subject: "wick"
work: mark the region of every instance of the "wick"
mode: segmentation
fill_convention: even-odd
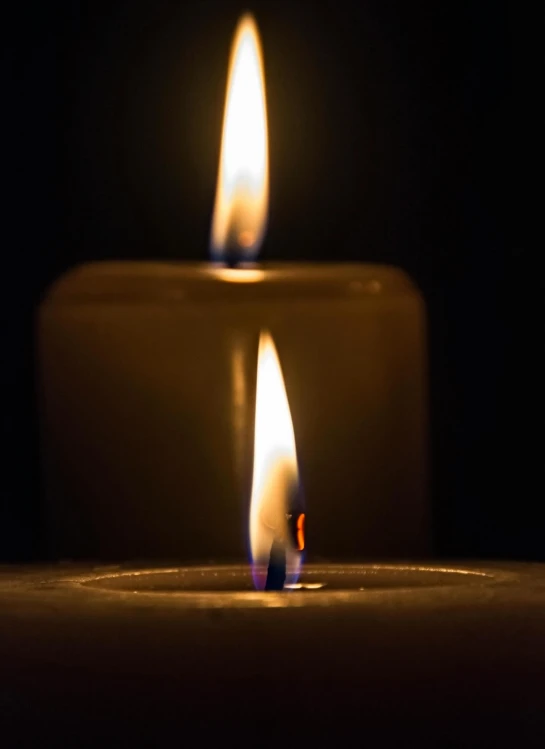
[[[240,254],[235,250],[228,249],[224,257],[224,262],[226,267],[232,269],[239,268],[242,264]]]
[[[248,252],[252,247],[256,240],[256,235],[254,231],[245,227],[245,213],[241,204],[235,204],[232,210],[224,248],[224,261],[227,267],[232,268],[236,268],[244,265]]]
[[[275,540],[272,545],[267,572],[267,576],[264,591],[279,591],[283,590],[286,578],[286,552],[285,545],[279,541]]]

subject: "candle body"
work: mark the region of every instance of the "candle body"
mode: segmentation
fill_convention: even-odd
[[[100,263],[76,269],[58,281],[43,302],[39,315],[39,346],[43,452],[51,553],[63,557],[99,556],[103,558],[158,557],[235,559],[245,556],[252,463],[257,351],[260,330],[268,328],[277,346],[290,405],[307,514],[307,546],[313,556],[331,557],[424,555],[430,550],[427,500],[425,318],[421,298],[409,279],[398,269],[371,265],[329,266],[290,265],[246,270],[217,269],[210,266],[157,263]]]

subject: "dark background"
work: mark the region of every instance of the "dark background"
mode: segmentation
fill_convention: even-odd
[[[271,195],[269,231],[261,254],[263,260],[354,260],[395,263],[408,271],[423,291],[429,310],[434,522],[437,553],[442,555],[545,559],[543,516],[543,384],[545,276],[532,217],[541,213],[539,104],[542,97],[540,41],[542,22],[527,15],[521,4],[490,2],[287,2],[254,0],[249,9],[256,13],[264,46],[270,133]],[[236,20],[245,7],[233,1],[111,0],[107,2],[28,2],[9,9],[3,20],[3,165],[2,422],[3,430],[0,560],[38,560],[42,555],[38,425],[34,394],[33,314],[44,290],[59,273],[87,259],[122,258],[206,259],[219,151],[229,49]]]

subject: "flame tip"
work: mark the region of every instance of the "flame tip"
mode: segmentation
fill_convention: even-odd
[[[252,23],[256,25],[255,16],[253,12],[248,10],[244,11],[239,18],[239,20],[238,25],[242,25],[248,23]]]

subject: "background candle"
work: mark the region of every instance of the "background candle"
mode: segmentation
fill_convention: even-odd
[[[406,555],[427,553],[429,546],[426,511],[424,321],[421,299],[409,280],[397,269],[375,266],[307,265],[249,269],[150,263],[105,264],[84,267],[62,278],[42,305],[40,320],[45,459],[53,554],[124,558],[128,556],[239,557],[245,554],[258,336],[262,328],[270,331],[280,351],[300,456],[302,483],[309,502],[308,548],[321,555]],[[238,24],[231,53],[211,244],[215,258],[251,260],[259,249],[267,222],[269,173],[264,71],[258,32],[253,18],[246,14]]]
[[[105,263],[81,267],[59,280],[41,306],[39,324],[44,459],[51,554],[63,556],[217,558],[245,557],[252,457],[255,385],[259,330],[270,329],[279,351],[293,420],[301,480],[308,510],[307,546],[315,555],[345,557],[422,555],[429,551],[426,462],[426,426],[425,319],[421,298],[407,277],[398,269],[366,265],[289,265],[238,271],[203,265],[147,263]]]
[[[518,205],[525,216],[533,194],[531,174],[543,136],[535,115],[539,45],[528,44],[529,19],[522,9],[478,4],[340,3],[334,7],[306,0],[288,5],[252,0],[264,39],[270,136],[271,214],[261,257],[267,260],[388,262],[406,269],[423,293],[428,310],[432,409],[435,549],[445,555],[541,558],[545,555],[540,521],[541,445],[528,437],[532,424],[540,424],[545,362],[539,347],[545,303],[543,266],[528,221],[521,218],[516,236],[505,227]],[[11,7],[5,84],[6,180],[10,186],[5,217],[11,250],[5,253],[3,380],[4,465],[0,555],[5,561],[41,558],[43,498],[37,461],[33,315],[48,285],[68,269],[99,258],[205,260],[215,186],[230,38],[242,5],[224,0],[189,0],[183,3],[111,0],[106,14],[99,4],[39,3]],[[532,268],[519,281],[512,268]]]

